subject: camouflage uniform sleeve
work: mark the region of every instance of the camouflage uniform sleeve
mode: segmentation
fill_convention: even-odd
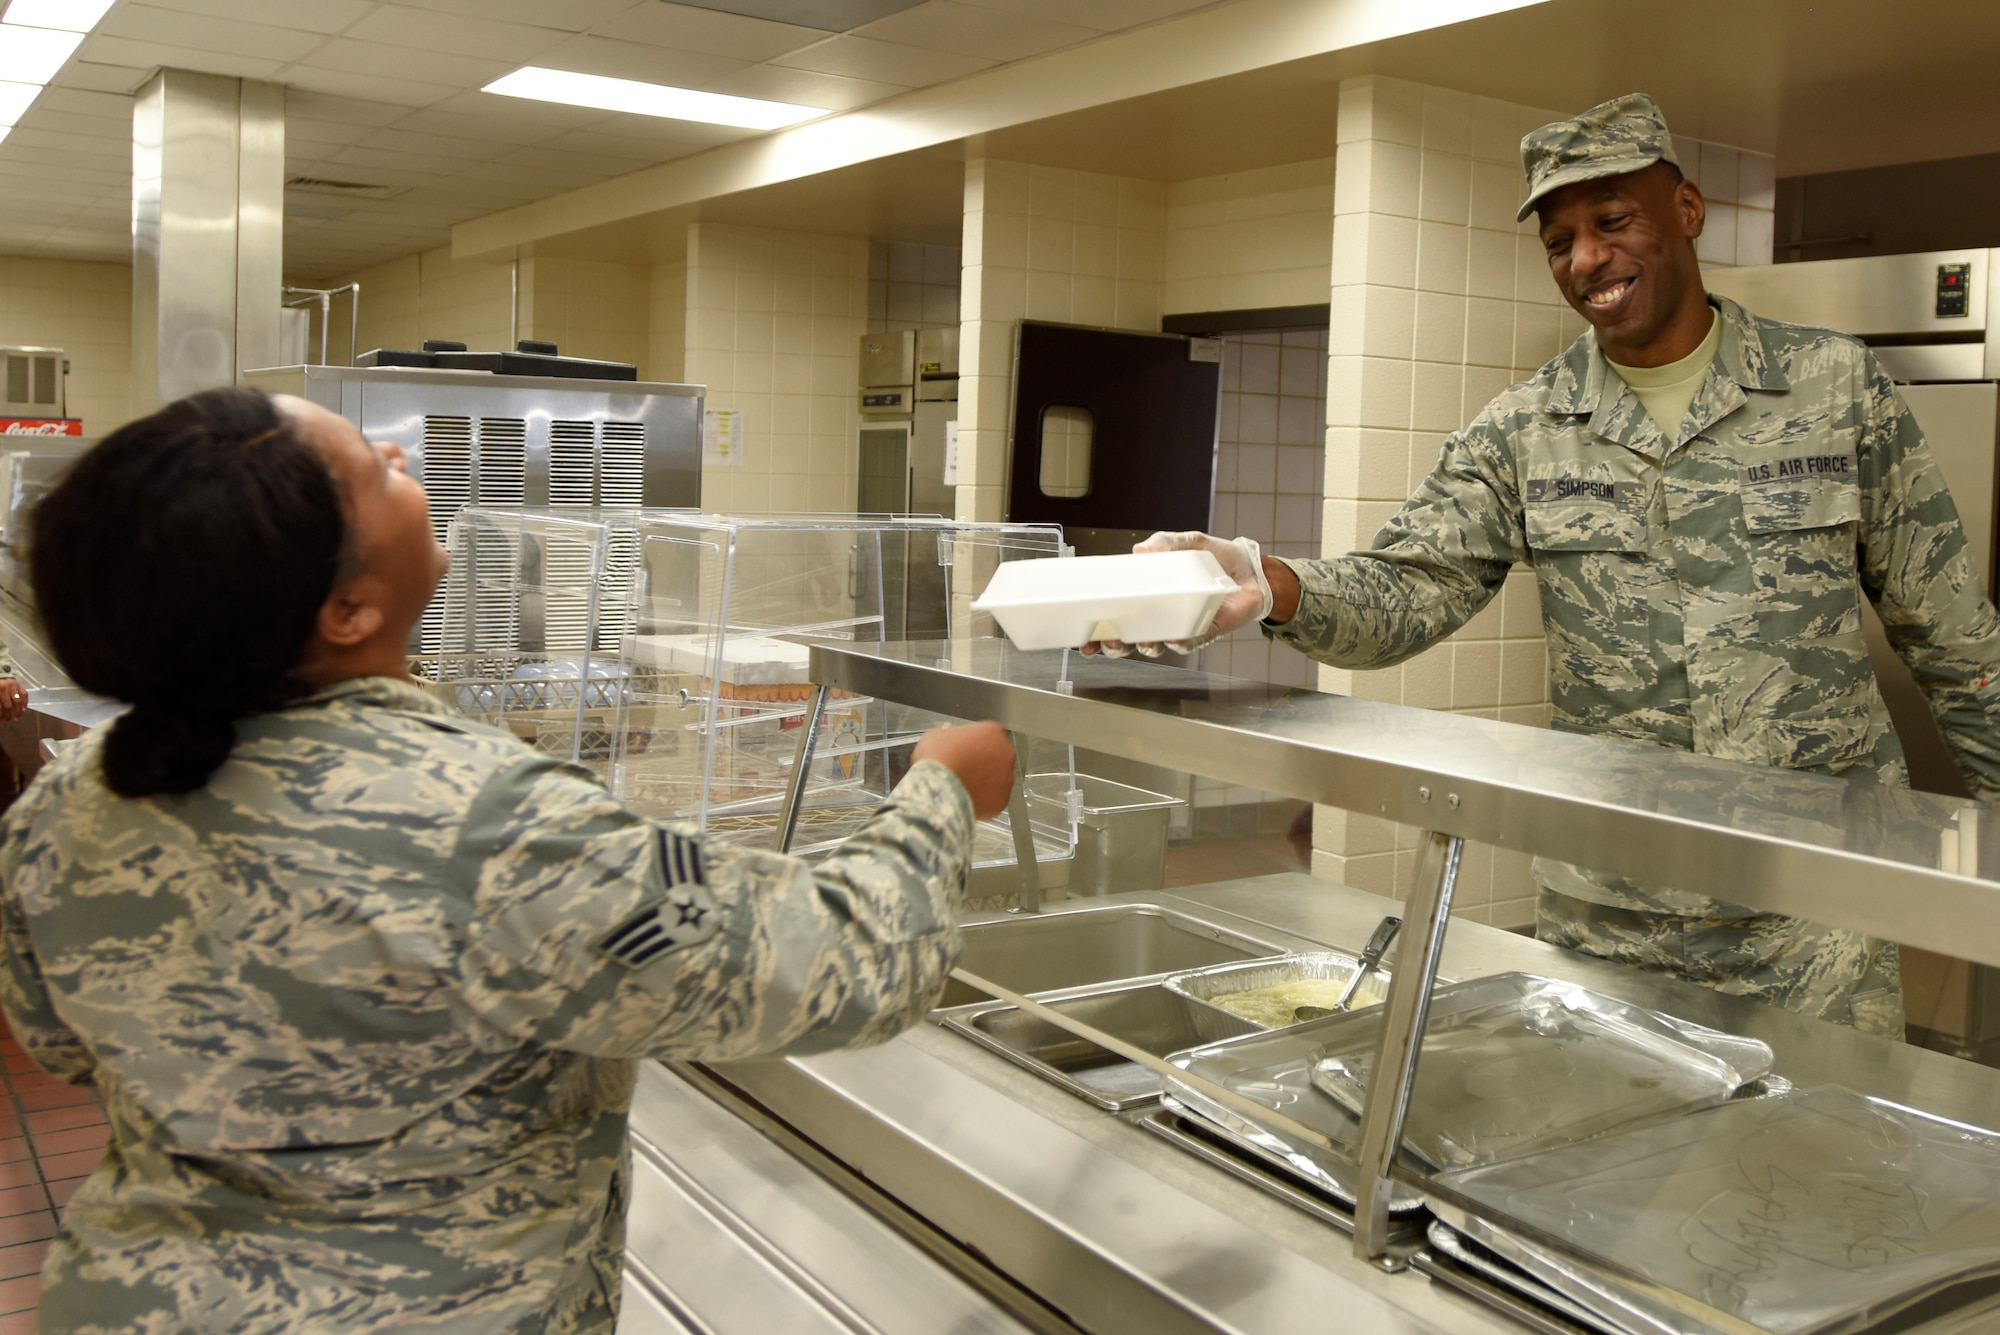
[[[19,799],[0,828],[0,953],[0,1006],[15,1037],[29,1055],[46,1070],[74,1084],[87,1082],[95,1065],[80,1038],[56,1015],[27,926],[27,921],[13,888],[17,883],[16,872],[26,848],[28,830],[39,794],[31,792]]]
[[[1513,563],[1527,558],[1518,484],[1505,441],[1490,407],[1465,429],[1447,438],[1433,472],[1377,535],[1368,550],[1328,560],[1287,560],[1302,586],[1299,610],[1287,624],[1265,627],[1265,633],[1335,667],[1372,670],[1402,662],[1461,627],[1497,593]]]
[[[1863,508],[1861,546],[1862,581],[1882,618],[1889,640],[1920,684],[1956,762],[1975,794],[1988,801],[2000,799],[2000,616],[1984,594],[1984,578],[1973,559],[1957,511],[1917,423],[1872,354],[1867,354],[1861,459]]]
[[[934,1004],[961,949],[953,908],[964,888],[974,828],[970,799],[955,775],[936,761],[916,764],[869,821],[816,867],[787,856],[706,843],[688,827],[661,826],[626,809],[584,773],[542,759],[511,767],[488,783],[474,805],[452,863],[457,874],[471,879],[474,908],[461,984],[465,1000],[484,1020],[517,1039],[598,1057],[720,1060],[817,1051],[884,1041],[916,1021]]]

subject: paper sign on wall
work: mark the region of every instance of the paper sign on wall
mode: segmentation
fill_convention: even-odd
[[[745,443],[742,409],[707,409],[704,414],[703,435],[703,458],[705,464],[721,466],[741,466]]]
[[[945,441],[943,475],[943,486],[958,486],[959,456],[959,425],[956,420],[945,422]]]

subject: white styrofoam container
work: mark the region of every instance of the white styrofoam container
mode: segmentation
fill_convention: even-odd
[[[1181,551],[1003,562],[972,608],[991,613],[1017,647],[1028,650],[1073,647],[1098,639],[1140,643],[1190,639],[1205,629],[1226,596],[1238,587],[1206,551]]]

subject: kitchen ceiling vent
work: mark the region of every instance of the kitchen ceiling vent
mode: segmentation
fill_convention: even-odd
[[[406,193],[409,187],[403,187],[328,179],[302,175],[287,179],[285,189],[357,199],[388,200]]]
[[[914,7],[923,0],[666,0],[670,3],[834,32],[845,32]]]

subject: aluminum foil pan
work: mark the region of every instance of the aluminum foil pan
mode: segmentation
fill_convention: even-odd
[[[2000,1132],[1958,1124],[1833,1085],[1774,1097],[1731,1102],[1682,1118],[1656,1121],[1534,1156],[1438,1176],[1432,1208],[1453,1227],[1548,1287],[1617,1323],[1672,1335],[1709,1335],[1750,1325],[1774,1335],[1843,1335],[1873,1329],[1914,1303],[2000,1273]]]
[[[1275,1172],[1292,1174],[1314,1185],[1352,1211],[1357,1199],[1358,1169],[1351,1163],[1320,1153],[1307,1153],[1186,1086],[1174,1085],[1171,1093],[1162,1093],[1159,1101],[1162,1109],[1204,1123],[1212,1133],[1244,1150],[1251,1157],[1268,1163]],[[1406,1215],[1420,1211],[1426,1206],[1422,1196],[1399,1184],[1393,1184],[1389,1208],[1391,1215]]]
[[[1524,1270],[1507,1262],[1471,1241],[1441,1221],[1433,1220],[1428,1227],[1427,1241],[1434,1250],[1464,1270],[1554,1311],[1570,1321],[1589,1329],[1606,1331],[1609,1335],[1650,1335],[1647,1331],[1621,1324],[1592,1309],[1574,1301],[1560,1291],[1542,1283]]]
[[[1241,1022],[1246,1020],[1265,1029],[1287,1027],[1267,1022],[1254,1014],[1217,1005],[1215,997],[1295,984],[1321,984],[1294,1004],[1330,1004],[1359,967],[1355,957],[1337,951],[1291,954],[1281,958],[1224,964],[1173,974],[1164,980],[1161,986],[1193,1003],[1189,1008],[1205,1041],[1220,1041],[1242,1033]],[[1378,1003],[1386,997],[1389,975],[1379,968],[1366,978],[1350,1004],[1352,1010]],[[1322,1002],[1318,996],[1330,990],[1331,996]]]
[[[1568,1144],[1661,1114],[1691,1111],[1725,1101],[1770,1070],[1774,1055],[1768,1045],[1653,1012],[1576,985],[1522,973],[1507,973],[1438,989],[1432,998],[1404,1133],[1404,1148],[1435,1169],[1460,1169]],[[1324,1044],[1310,1077],[1315,1088],[1359,1116],[1380,1031],[1379,1012],[1330,1018],[1318,1032]]]

